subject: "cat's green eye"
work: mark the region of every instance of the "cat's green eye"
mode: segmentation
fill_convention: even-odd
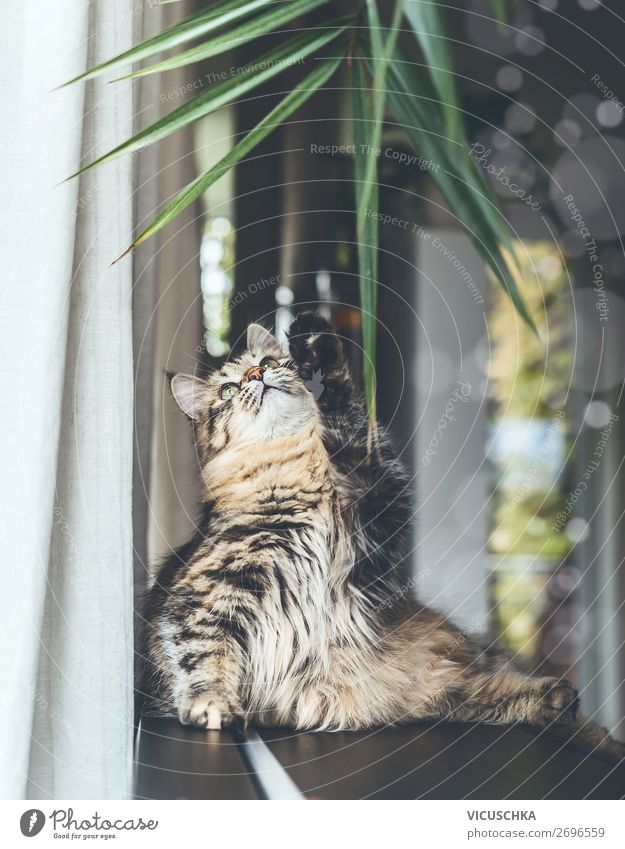
[[[279,367],[279,363],[275,358],[271,357],[264,357],[260,362],[260,366],[269,369],[275,369]]]
[[[228,400],[235,396],[240,390],[239,386],[234,383],[228,383],[223,385],[220,389],[220,398],[223,400]]]

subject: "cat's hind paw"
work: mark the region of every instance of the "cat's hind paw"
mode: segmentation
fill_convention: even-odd
[[[576,718],[579,706],[578,691],[566,680],[553,679],[546,683],[540,703],[541,717],[544,722],[560,724],[568,724],[573,722]]]

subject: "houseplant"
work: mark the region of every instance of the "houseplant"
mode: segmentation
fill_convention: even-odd
[[[455,90],[452,58],[441,9],[433,0],[393,0],[388,20],[381,21],[376,0],[358,0],[349,14],[337,18],[333,0],[291,0],[287,4],[266,0],[218,0],[195,15],[80,75],[70,83],[119,72],[140,62],[148,64],[125,75],[134,78],[188,65],[247,44],[269,33],[283,33],[280,44],[251,63],[238,74],[202,92],[101,157],[80,169],[77,174],[115,157],[145,147],[245,95],[299,61],[331,48],[331,55],[314,64],[313,72],[305,73],[296,85],[221,161],[187,185],[168,202],[147,228],[136,236],[128,252],[162,229],[291,115],[320,88],[328,85],[341,66],[348,65],[351,91],[354,158],[354,183],[364,355],[364,383],[373,437],[375,416],[375,368],[377,285],[377,156],[367,153],[379,149],[384,119],[401,127],[414,150],[441,165],[432,175],[445,201],[526,322],[533,326],[516,284],[513,270],[515,261],[509,232],[482,172],[471,155]],[[297,27],[297,20],[314,10],[321,21],[313,27]],[[493,13],[501,22],[504,4],[499,0],[490,0]],[[175,48],[175,54],[154,62],[158,56]]]

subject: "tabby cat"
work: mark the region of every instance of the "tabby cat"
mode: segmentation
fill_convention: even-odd
[[[542,729],[547,727],[620,758],[624,750],[604,730],[578,717],[578,695],[568,681],[527,675],[502,656],[481,648],[442,615],[412,600],[402,587],[396,568],[403,558],[411,511],[409,480],[382,432],[378,451],[368,451],[366,416],[345,360],[341,342],[327,321],[315,313],[302,313],[289,329],[289,355],[285,355],[273,335],[255,323],[247,329],[247,351],[205,380],[182,374],[171,377],[172,395],[192,423],[201,461],[203,514],[194,537],[163,564],[150,591],[147,609],[147,682],[155,707],[176,713],[182,723],[213,729],[246,722],[306,729],[353,729],[431,719],[527,724]],[[306,385],[321,372],[323,390],[317,400]]]

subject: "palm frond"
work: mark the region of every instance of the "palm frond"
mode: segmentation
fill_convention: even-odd
[[[307,76],[223,158],[213,167],[190,183],[170,201],[150,224],[134,241],[125,253],[136,247],[161,230],[201,195],[215,182],[241,160],[275,129],[283,124],[291,114],[312,96],[329,78],[343,59],[345,48],[343,53],[321,63]]]
[[[102,156],[77,171],[73,177],[122,154],[138,150],[161,139],[220,108],[235,101],[264,82],[280,73],[287,67],[314,53],[339,36],[347,28],[344,22],[336,21],[321,30],[311,30],[299,35],[266,54],[237,74],[185,103]]]
[[[415,150],[441,166],[431,173],[447,204],[485,262],[492,269],[521,316],[535,330],[520,293],[513,265],[515,256],[509,230],[486,179],[470,154],[455,86],[452,58],[442,10],[434,0],[394,0],[391,23],[382,28],[376,0],[364,0],[359,10],[348,18],[334,19],[295,34],[224,81],[194,97],[75,173],[79,174],[122,154],[140,149],[244,97],[289,66],[308,58],[335,40],[340,40],[335,57],[323,60],[215,165],[176,194],[134,241],[128,251],[164,228],[220,177],[239,162],[313,94],[323,87],[341,64],[347,51],[345,31],[351,27],[351,91],[359,281],[364,351],[364,387],[370,422],[370,438],[375,439],[376,386],[375,382],[378,239],[377,216],[379,199],[376,152],[381,145],[385,105]],[[139,77],[189,65],[236,48],[281,29],[299,17],[323,6],[334,7],[328,0],[222,0],[76,77],[72,82],[84,81],[127,67],[125,78]],[[425,74],[397,40],[403,13],[407,18],[427,68]],[[503,23],[508,5],[503,0],[489,0],[494,16]],[[131,67],[145,60],[156,60],[143,69]],[[163,54],[182,45],[185,49],[173,56]]]
[[[274,0],[223,0],[200,13],[190,17],[176,24],[109,60],[97,65],[67,82],[64,86],[94,78],[114,69],[137,62],[201,37],[271,4]]]
[[[378,208],[377,157],[375,153],[381,140],[385,98],[385,81],[388,65],[396,43],[403,4],[402,0],[396,0],[391,27],[384,44],[375,0],[367,0],[367,11],[370,27],[372,52],[374,59],[372,98],[368,97],[367,86],[362,60],[357,56],[352,64],[352,96],[353,130],[355,141],[355,180],[359,281],[364,355],[364,387],[369,419],[371,423],[370,438],[375,442],[375,434],[372,429],[376,419],[376,382],[375,378],[377,323],[377,300],[378,284],[377,275],[378,231],[377,216]]]
[[[535,325],[522,298],[502,246],[506,247],[508,256],[513,254],[509,231],[487,184],[476,177],[477,170],[467,143],[453,142],[451,150],[442,117],[436,111],[436,106],[414,67],[398,49],[389,72],[389,83],[391,87],[387,93],[387,100],[398,125],[403,129],[415,150],[424,154],[441,167],[432,172],[432,176],[453,213],[479,253],[504,287],[516,309],[530,327],[536,332]]]
[[[178,68],[216,56],[247,43],[268,33],[277,30],[292,20],[330,1],[328,0],[292,0],[288,3],[280,4],[275,8],[220,35],[210,39],[173,57],[169,58],[127,75],[122,78],[136,78]]]
[[[413,30],[426,60],[431,78],[438,93],[445,120],[446,131],[449,138],[455,141],[461,141],[463,136],[462,124],[460,120],[453,75],[453,62],[440,11],[435,3],[416,0],[408,0],[405,5],[405,15]]]

